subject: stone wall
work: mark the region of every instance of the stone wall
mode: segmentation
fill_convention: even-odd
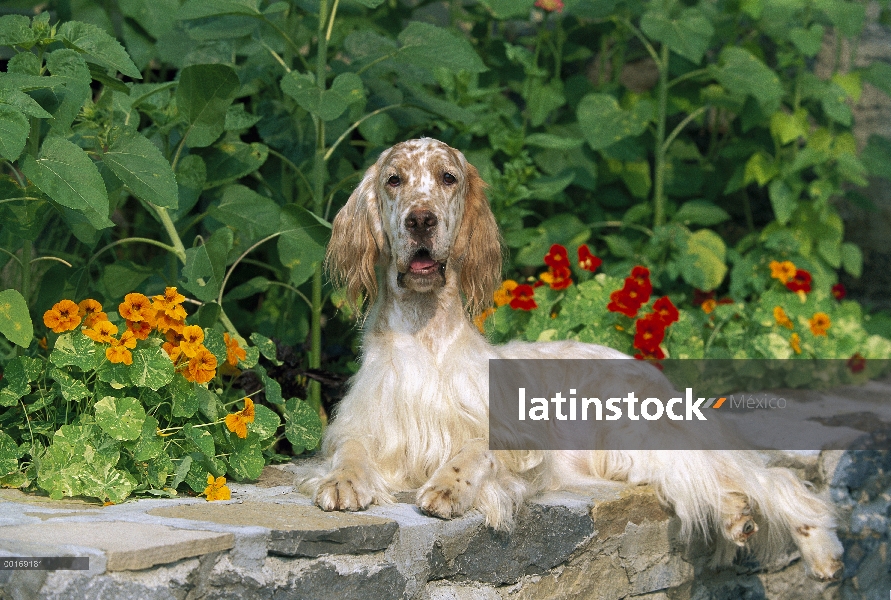
[[[851,451],[769,453],[772,465],[793,468],[836,505],[845,553],[844,580],[830,585],[807,579],[797,552],[791,548],[767,566],[742,556],[731,567],[710,569],[708,548],[702,543],[687,547],[678,541],[679,520],[659,504],[651,488],[603,482],[582,494],[559,492],[535,497],[522,508],[512,533],[499,533],[485,527],[478,512],[448,522],[424,516],[413,506],[411,492],[399,495],[397,503],[358,513],[323,513],[294,488],[298,480],[314,463],[306,459],[265,469],[258,483],[231,485],[232,501],[209,503],[200,498],[136,501],[104,507],[75,500],[55,501],[14,490],[0,490],[0,556],[88,556],[89,571],[0,571],[0,599],[193,600],[203,599],[336,600],[558,600],[574,598],[596,600],[813,600],[886,600],[891,592],[891,426],[868,411],[838,416],[832,426],[862,435]],[[863,402],[886,403],[891,399],[891,381],[870,383],[856,391]],[[826,402],[837,396],[790,391],[812,402]]]

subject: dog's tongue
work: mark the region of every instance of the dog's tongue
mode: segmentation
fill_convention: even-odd
[[[431,269],[432,267],[436,265],[436,261],[435,261],[428,257],[416,257],[411,260],[410,265],[410,271],[423,271]]]

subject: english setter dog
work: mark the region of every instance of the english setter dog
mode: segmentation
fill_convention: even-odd
[[[392,503],[395,491],[417,489],[416,503],[422,512],[448,520],[476,508],[495,529],[510,529],[516,511],[526,497],[547,489],[576,489],[597,478],[651,484],[679,517],[687,540],[695,534],[713,539],[716,562],[729,562],[742,545],[766,555],[794,539],[810,575],[825,581],[840,576],[842,547],[835,533],[831,507],[808,489],[789,469],[767,468],[756,454],[734,451],[491,451],[488,444],[488,358],[629,358],[611,348],[571,341],[490,345],[470,319],[489,305],[501,280],[502,251],[498,229],[477,171],[459,151],[431,138],[403,142],[383,152],[335,218],[326,260],[327,270],[355,308],[366,304],[361,365],[324,436],[323,451],[330,459],[330,472],[307,483],[317,505],[326,510],[360,511],[373,503]]]

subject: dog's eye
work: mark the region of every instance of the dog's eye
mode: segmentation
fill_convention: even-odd
[[[443,175],[443,181],[446,185],[450,185],[455,184],[457,180],[455,176],[449,172],[445,172]]]
[[[401,181],[398,175],[391,175],[387,180],[387,184],[392,187],[396,187],[400,185]]]

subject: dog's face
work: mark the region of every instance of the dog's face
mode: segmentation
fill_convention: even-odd
[[[424,138],[400,143],[385,151],[367,171],[359,185],[333,221],[326,262],[335,284],[345,286],[347,300],[355,307],[359,307],[363,294],[371,302],[377,297],[376,268],[387,267],[390,284],[409,291],[422,293],[437,292],[447,286],[447,277],[454,277],[471,314],[477,314],[491,303],[492,294],[500,282],[501,258],[500,234],[484,193],[485,185],[474,167],[467,162],[462,153],[437,140]]]
[[[376,186],[382,225],[398,273],[397,280],[399,286],[416,292],[427,292],[445,283],[446,266],[464,211],[464,200],[467,189],[467,163],[459,152],[436,140],[426,138],[400,143],[384,153],[378,162]]]

